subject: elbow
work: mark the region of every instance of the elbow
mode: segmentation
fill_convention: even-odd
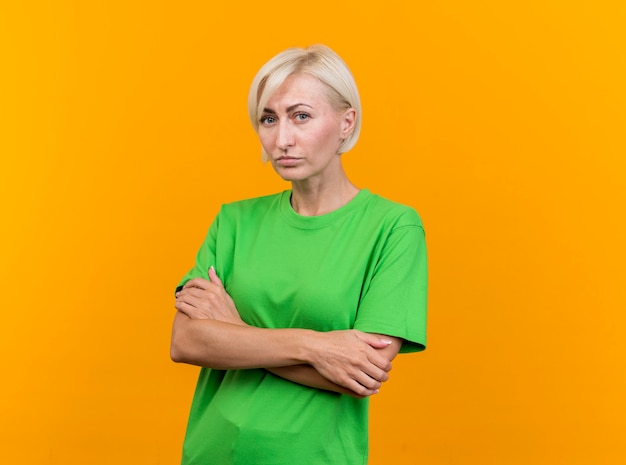
[[[177,363],[181,363],[195,365],[201,365],[201,363],[192,353],[187,350],[180,344],[175,344],[173,341],[170,347],[170,358],[173,362]]]
[[[183,358],[182,354],[179,348],[177,348],[173,342],[170,346],[170,358],[173,362],[177,363],[181,363],[184,361]]]
[[[170,345],[170,357],[173,362],[178,363],[182,363],[186,360],[184,360],[183,352],[179,346],[175,341],[173,337],[171,344]]]
[[[170,345],[170,357],[173,362],[178,363],[189,363],[189,358],[188,354],[189,350],[187,342],[190,338],[188,330],[188,319],[183,313],[177,312],[172,329]]]
[[[173,362],[178,363],[189,363],[188,355],[185,349],[184,338],[182,333],[181,335],[179,331],[175,327],[172,336],[170,346],[170,357]]]
[[[219,369],[226,369],[219,363],[219,358],[215,361],[214,352],[211,348],[211,345],[206,342],[206,337],[199,333],[197,326],[193,321],[181,316],[177,316],[177,321],[174,323],[170,345],[170,358],[174,362]]]
[[[205,366],[213,368],[200,348],[189,342],[189,339],[185,337],[185,334],[179,334],[175,331],[173,334],[170,346],[170,359],[176,363],[182,363],[197,366]]]

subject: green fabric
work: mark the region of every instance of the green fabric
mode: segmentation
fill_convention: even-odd
[[[328,214],[314,217],[299,216],[290,205],[290,190],[274,195],[224,205],[211,227],[197,257],[196,266],[182,279],[181,285],[193,277],[207,277],[208,269],[213,264],[245,322],[252,325],[269,328],[305,328],[324,331],[352,328],[404,338],[401,352],[415,352],[425,348],[427,271],[424,231],[417,213],[412,209],[361,190],[349,204]],[[367,400],[311,388],[287,381],[262,369],[220,371],[202,368],[191,410],[183,451],[183,465],[270,465],[323,464],[362,465],[367,462]]]

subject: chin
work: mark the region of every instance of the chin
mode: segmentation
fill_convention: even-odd
[[[277,175],[281,177],[283,180],[291,182],[301,180],[307,177],[300,171],[296,168],[283,168],[274,166],[274,169]]]
[[[292,174],[293,175],[282,173],[277,173],[283,180],[288,182],[299,181],[301,178]]]

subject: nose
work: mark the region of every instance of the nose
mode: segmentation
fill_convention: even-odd
[[[291,147],[294,145],[294,136],[293,129],[288,121],[282,120],[279,124],[277,128],[277,135],[276,144],[279,149],[283,151],[287,151]]]

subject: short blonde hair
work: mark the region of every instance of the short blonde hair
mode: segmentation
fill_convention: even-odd
[[[306,48],[291,48],[284,51],[275,56],[262,66],[252,81],[248,97],[248,106],[249,116],[254,129],[257,133],[264,108],[271,96],[289,76],[301,72],[309,74],[321,82],[328,90],[329,103],[338,111],[353,108],[356,112],[356,117],[354,130],[340,145],[338,153],[343,153],[353,148],[359,138],[361,126],[361,107],[359,93],[353,76],[346,64],[337,54],[328,47],[323,45],[313,45]],[[263,148],[263,160],[267,160],[268,156]]]

